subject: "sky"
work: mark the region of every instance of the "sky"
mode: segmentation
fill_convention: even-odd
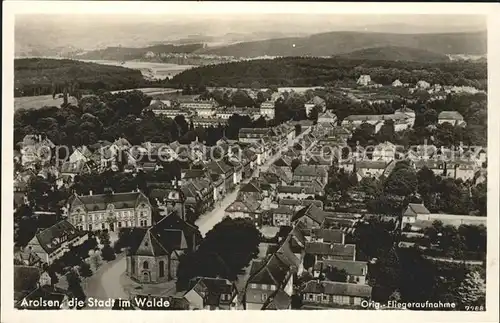
[[[35,47],[65,47],[69,46],[85,49],[92,49],[118,45],[133,47],[139,47],[161,42],[173,41],[193,35],[220,37],[220,43],[241,41],[300,36],[306,36],[310,34],[334,31],[352,31],[410,33],[438,33],[486,30],[486,19],[482,15],[388,15],[372,14],[368,15],[350,14],[258,14],[254,13],[246,14],[237,13],[215,14],[198,13],[190,15],[180,14],[99,14],[45,14],[15,15],[15,34],[16,52]],[[251,34],[250,38],[237,35]],[[236,35],[228,39],[227,34]]]

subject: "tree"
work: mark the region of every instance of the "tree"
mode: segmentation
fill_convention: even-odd
[[[468,273],[463,281],[459,287],[457,291],[459,298],[460,303],[464,306],[466,305],[469,306],[485,305],[486,291],[486,285],[485,280],[481,277],[480,272],[474,271]]]
[[[236,279],[238,274],[257,256],[261,235],[250,220],[242,218],[233,219],[227,218],[213,227],[206,235],[196,252],[184,255],[180,261],[178,271],[178,288],[185,287],[191,278],[198,276],[213,277],[218,276],[232,280]]]
[[[395,142],[395,135],[396,137],[395,130],[394,121],[390,119],[391,120],[385,120],[384,123],[380,129],[376,136],[378,142]]]
[[[398,196],[405,197],[415,193],[417,186],[417,176],[414,170],[405,162],[397,162],[396,166],[384,183],[384,192]]]
[[[101,251],[102,253],[102,259],[106,261],[111,261],[117,258],[116,257],[114,250],[109,244],[105,244],[102,249]]]
[[[70,269],[66,275],[67,280],[68,284],[68,291],[73,294],[73,295],[78,301],[82,301],[85,302],[86,298],[86,296],[81,285],[81,279],[78,273],[78,272],[73,269]],[[84,306],[77,308],[80,309]]]
[[[325,270],[325,276],[328,280],[338,282],[347,282],[347,278],[348,276],[347,272],[343,269],[339,269],[335,267],[332,267]]]
[[[90,264],[93,266],[94,270],[97,270],[100,266],[102,264],[102,260],[101,253],[99,250],[94,250],[90,257]]]
[[[93,273],[91,269],[89,264],[83,261],[79,268],[79,273],[81,277],[88,277],[92,276]]]

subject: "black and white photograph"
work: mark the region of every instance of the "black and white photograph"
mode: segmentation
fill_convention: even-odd
[[[491,111],[491,48],[500,44],[492,42],[489,26],[494,16],[480,6],[454,13],[452,2],[423,12],[363,11],[363,4],[352,5],[352,11],[336,10],[336,3],[316,3],[308,13],[308,3],[273,3],[244,2],[238,3],[212,2],[73,2],[29,1],[11,16],[12,43],[2,51],[9,54],[10,76],[4,73],[4,87],[3,126],[12,126],[3,140],[2,233],[2,271],[12,269],[6,279],[13,282],[5,291],[15,314],[52,310],[90,314],[87,310],[180,311],[345,310],[334,313],[397,311],[456,313],[467,312],[498,314],[498,112]],[[31,3],[37,3],[44,10],[30,10]]]

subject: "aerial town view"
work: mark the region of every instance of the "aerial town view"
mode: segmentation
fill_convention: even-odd
[[[355,18],[338,15],[253,16],[226,18],[165,15],[164,20],[145,17],[100,19],[43,14],[36,17],[18,15],[15,22],[14,122],[14,303],[17,310],[59,309],[150,310],[366,310],[486,311],[487,181],[488,85],[486,21],[482,16],[389,16],[382,20],[368,15]]]

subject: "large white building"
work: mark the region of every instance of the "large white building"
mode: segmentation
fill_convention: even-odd
[[[272,101],[266,101],[262,103],[260,107],[260,114],[270,119],[274,119],[275,115],[275,103]]]
[[[111,231],[115,231],[123,227],[147,227],[152,225],[152,207],[147,197],[142,192],[132,192],[128,193],[114,193],[93,195],[93,194],[82,196],[75,195],[69,202],[68,211],[68,221],[78,229],[92,231],[107,229]]]

